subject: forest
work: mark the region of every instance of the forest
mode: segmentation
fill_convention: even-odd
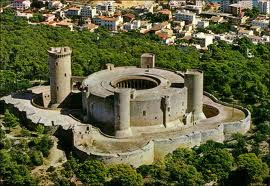
[[[137,32],[117,33],[111,33],[101,28],[92,33],[86,30],[72,32],[67,29],[58,27],[50,27],[43,25],[28,25],[26,20],[16,17],[10,9],[0,15],[0,34],[1,38],[0,51],[0,97],[12,92],[25,89],[42,80],[48,82],[48,55],[47,51],[50,47],[63,46],[68,46],[72,48],[72,75],[86,76],[104,68],[106,63],[112,63],[118,66],[138,65],[141,53],[150,52],[156,54],[156,66],[163,68],[183,71],[189,68],[196,68],[204,71],[204,80],[205,90],[213,94],[222,100],[238,104],[248,108],[252,112],[252,130],[246,135],[234,134],[233,139],[222,144],[211,141],[201,146],[190,149],[180,148],[167,156],[164,160],[151,165],[144,165],[136,169],[126,165],[105,165],[101,162],[94,160],[82,161],[71,155],[60,170],[52,168],[48,171],[49,179],[54,180],[54,185],[71,185],[71,179],[75,177],[87,185],[201,185],[212,182],[221,185],[245,185],[266,183],[269,179],[270,153],[269,155],[270,131],[270,44],[261,44],[255,45],[247,38],[238,39],[231,45],[221,41],[211,45],[207,51],[200,51],[190,47],[170,46],[162,45],[158,38],[152,35],[143,35]],[[24,127],[22,122],[11,113],[6,111],[3,117],[3,124],[6,130],[0,129],[0,180],[4,180],[7,185],[38,185],[39,179],[30,175],[34,167],[42,164],[52,146],[51,136],[45,133],[42,128],[37,131],[30,131]],[[22,136],[26,135],[28,140],[22,140],[15,146],[13,141],[7,138],[9,132],[20,125]],[[252,53],[252,57],[248,57],[247,50]]]

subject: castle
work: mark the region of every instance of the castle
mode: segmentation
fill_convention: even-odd
[[[24,92],[15,93],[0,99],[2,104],[11,108],[24,115],[31,125],[42,124],[48,128],[56,128],[56,135],[70,138],[66,141],[71,145],[74,152],[81,157],[93,157],[108,163],[127,163],[136,167],[143,164],[150,164],[181,146],[191,147],[205,142],[210,139],[221,142],[229,138],[235,132],[245,133],[249,130],[251,117],[247,109],[219,101],[212,95],[203,91],[203,71],[192,69],[185,72],[165,70],[155,67],[155,55],[150,53],[142,54],[139,66],[116,67],[112,64],[107,64],[105,69],[85,77],[72,76],[71,67],[71,49],[67,47],[49,48],[50,86],[42,86],[34,87]]]

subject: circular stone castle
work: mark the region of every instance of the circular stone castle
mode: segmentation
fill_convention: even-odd
[[[71,50],[68,46],[60,48],[50,48],[49,53],[50,86],[42,86],[34,87],[26,91],[17,93],[1,98],[1,102],[3,106],[11,108],[25,117],[30,125],[42,124],[48,128],[55,128],[55,135],[70,145],[75,153],[81,157],[94,157],[108,163],[127,163],[136,167],[143,164],[150,164],[181,146],[191,147],[212,140],[222,142],[236,132],[244,133],[249,130],[251,117],[247,109],[219,101],[212,95],[203,91],[203,71],[191,69],[184,72],[164,70],[155,67],[155,55],[148,53],[142,55],[139,67],[130,66],[126,67],[116,67],[112,64],[107,64],[105,69],[85,77],[71,76]]]

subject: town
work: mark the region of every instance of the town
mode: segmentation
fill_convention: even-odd
[[[13,0],[10,6],[17,11],[16,16],[24,18],[28,20],[28,24],[43,24],[56,27],[66,27],[73,31],[79,31],[85,29],[92,32],[99,27],[103,27],[113,33],[135,31],[144,34],[152,34],[159,39],[163,44],[185,46],[193,46],[200,50],[206,50],[209,45],[218,40],[222,40],[228,43],[232,44],[235,39],[243,37],[248,37],[254,44],[270,42],[270,30],[269,26],[270,0],[259,0],[255,3],[251,0],[235,0],[232,4],[230,0],[223,0],[217,3],[201,0],[174,0],[157,2],[153,1],[94,1],[88,4],[72,1],[34,0],[31,2],[28,0]],[[251,53],[247,51],[248,55],[252,57]]]

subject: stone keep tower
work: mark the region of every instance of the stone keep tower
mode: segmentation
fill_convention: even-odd
[[[187,70],[184,77],[185,87],[187,87],[187,113],[192,113],[192,121],[194,122],[198,120],[204,119],[206,118],[203,112],[203,72],[198,70]]]
[[[48,58],[49,63],[50,75],[50,83],[51,101],[50,103],[52,107],[58,107],[65,99],[70,93],[71,91],[71,56],[72,50],[68,47],[59,47],[55,48],[50,48],[50,50],[48,50],[49,56],[49,60]]]
[[[155,55],[150,53],[145,53],[141,55],[141,65],[140,63],[141,68],[155,68]]]

